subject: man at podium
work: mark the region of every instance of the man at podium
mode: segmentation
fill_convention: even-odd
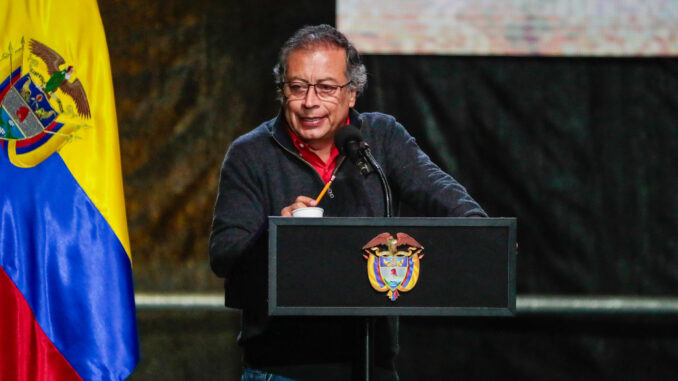
[[[334,179],[318,206],[323,207],[325,216],[348,217],[384,217],[386,208],[380,180],[375,174],[363,175],[353,163],[340,154],[334,142],[336,132],[348,125],[357,128],[386,176],[393,192],[393,205],[398,205],[401,200],[414,207],[421,216],[449,216],[453,217],[486,216],[485,212],[469,195],[464,187],[433,163],[404,128],[391,116],[379,113],[360,113],[353,108],[357,97],[366,86],[366,70],[355,47],[339,32],[328,24],[301,28],[282,47],[274,71],[281,107],[279,115],[235,140],[228,149],[222,166],[209,246],[210,262],[214,272],[225,279],[226,306],[242,309],[242,329],[238,339],[243,351],[243,380],[348,380],[361,378],[360,336],[361,320],[347,317],[267,317],[267,217],[275,215],[290,216],[294,209],[316,205],[316,197],[330,180]],[[398,380],[393,361],[398,350],[396,319],[379,319],[375,329],[374,378],[378,380]],[[323,292],[319,289],[307,292]]]

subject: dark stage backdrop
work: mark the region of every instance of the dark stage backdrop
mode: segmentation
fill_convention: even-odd
[[[678,59],[469,57],[371,56],[366,58],[369,74],[369,88],[357,107],[367,110],[378,110],[395,115],[439,165],[454,175],[493,216],[516,216],[519,220],[518,240],[520,245],[518,291],[526,293],[672,295],[678,286]]]
[[[369,86],[357,104],[358,111],[380,111],[396,116],[440,166],[454,175],[492,215],[518,217],[518,294],[603,294],[674,295],[678,285],[678,60],[665,58],[570,58],[414,56],[365,56]],[[231,140],[278,112],[271,72],[280,44],[302,24],[334,23],[334,2],[308,0],[287,2],[257,1],[170,0],[161,2],[115,0],[99,2],[106,30],[114,77],[120,133],[124,181],[137,291],[218,291],[222,287],[207,265],[207,241],[220,164]],[[598,379],[608,380],[665,379],[678,376],[678,345],[675,319],[664,317],[630,317],[520,316],[510,319],[468,318],[406,318],[402,321],[400,368],[403,381],[440,378],[533,380]],[[153,374],[182,375],[197,379],[236,374],[223,368],[224,361],[238,362],[231,348],[209,340],[231,339],[238,319],[191,318],[184,321],[176,313],[162,326],[148,319],[164,319],[158,314],[141,316],[142,360],[134,379],[153,379]],[[190,333],[179,343],[156,328],[164,326]],[[197,347],[201,356],[194,369],[190,359]],[[168,347],[178,356],[163,356]]]
[[[518,294],[637,295],[675,295],[678,283],[678,59],[468,57],[366,56],[370,87],[357,106],[364,110],[378,110],[395,115],[439,165],[454,175],[492,216],[518,216]],[[678,376],[678,341],[675,319],[658,317],[520,317],[513,319],[403,319],[401,336],[403,380],[434,379],[436,375],[449,375],[451,379],[489,379],[538,380],[596,379],[611,380],[661,379]],[[409,359],[423,359],[420,366]]]

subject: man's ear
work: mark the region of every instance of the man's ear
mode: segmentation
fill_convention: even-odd
[[[355,90],[350,90],[349,99],[349,107],[352,108],[355,106],[357,95],[357,91]]]

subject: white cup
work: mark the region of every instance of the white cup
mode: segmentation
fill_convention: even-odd
[[[304,207],[302,208],[294,209],[292,212],[292,216],[295,217],[323,217],[324,212],[323,208],[317,207]]]

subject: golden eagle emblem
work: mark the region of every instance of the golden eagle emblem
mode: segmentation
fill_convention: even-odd
[[[48,73],[50,77],[48,81],[44,84],[43,90],[49,98],[58,89],[72,98],[76,106],[77,111],[80,116],[87,118],[91,118],[90,108],[85,91],[79,79],[75,79],[73,82],[69,82],[73,73],[73,66],[68,66],[62,69],[59,68],[67,62],[56,52],[47,46],[31,38],[29,44],[31,52],[38,57],[46,64]]]
[[[420,260],[423,256],[422,252],[424,247],[408,234],[398,232],[395,238],[388,233],[380,233],[361,248],[368,254],[363,256],[367,259],[367,271],[369,280],[375,291],[384,292],[388,291],[387,295],[391,301],[395,301],[399,296],[399,291],[404,292],[410,291],[416,284],[419,278]]]
[[[91,127],[83,123],[81,119],[91,119],[91,112],[89,102],[82,83],[77,78],[70,81],[73,75],[73,66],[66,66],[64,58],[53,50],[42,43],[32,39],[27,45],[22,37],[20,47],[14,48],[10,42],[7,50],[0,52],[0,73],[7,71],[8,77],[0,76],[0,149],[6,150],[9,161],[17,167],[28,168],[38,165],[73,139],[78,137],[73,134],[82,127]],[[31,55],[28,64],[28,72],[22,73],[23,59],[25,48],[30,48]]]

